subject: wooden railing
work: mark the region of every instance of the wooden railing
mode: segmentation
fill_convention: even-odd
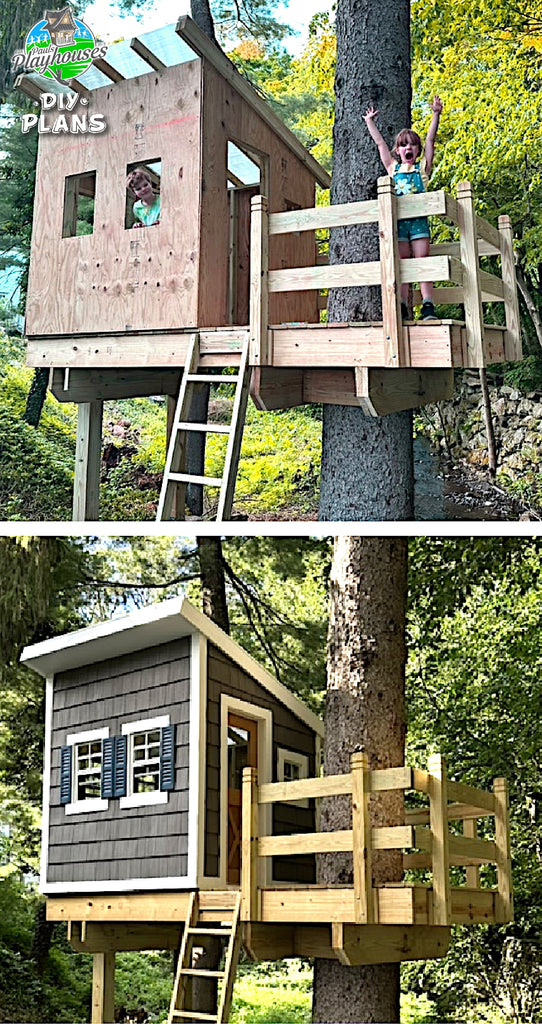
[[[272,359],[269,343],[269,298],[272,293],[380,284],[382,295],[382,320],[386,342],[385,365],[391,367],[410,366],[410,356],[401,320],[401,284],[422,281],[444,281],[452,284],[435,288],[435,303],[463,303],[466,334],[466,366],[485,366],[483,302],[503,302],[505,311],[505,359],[521,359],[521,343],[511,224],[508,215],[500,216],[498,229],[476,214],[471,185],[467,182],[459,183],[456,200],[442,191],[396,197],[391,177],[383,177],[378,180],[378,198],[374,200],[268,214],[267,198],[258,195],[252,199],[251,235],[251,290],[250,305],[251,365],[271,365]],[[269,269],[269,236],[377,222],[380,244],[380,260],[347,264],[317,265],[279,269]],[[448,218],[458,229],[460,240],[444,244],[431,245],[429,257],[400,259],[397,240],[397,219],[436,215]],[[501,276],[490,274],[480,268],[479,256],[500,256]],[[416,292],[414,302],[422,301]]]
[[[501,778],[495,779],[492,793],[448,780],[445,761],[440,755],[431,756],[427,771],[404,766],[370,771],[366,755],[358,753],[351,756],[351,773],[257,786],[256,769],[246,768],[243,773],[241,890],[242,894],[242,920],[259,920],[258,891],[265,874],[261,867],[267,858],[348,851],[353,857],[353,889],[355,921],[360,924],[373,923],[375,919],[372,878],[372,855],[377,850],[403,850],[403,869],[427,869],[432,872],[433,924],[446,925],[452,924],[450,867],[459,866],[466,868],[466,888],[480,889],[480,864],[496,864],[495,921],[506,922],[512,918],[512,900],[507,781]],[[275,803],[346,795],[351,797],[352,827],[345,830],[274,836],[265,834],[262,827],[265,816],[260,810]],[[369,801],[371,795],[393,790],[414,791],[428,797],[426,806],[404,811],[404,824],[387,827],[371,827]],[[477,836],[477,821],[487,817],[494,818],[494,838],[490,840]],[[462,834],[450,833],[450,823],[462,822]]]

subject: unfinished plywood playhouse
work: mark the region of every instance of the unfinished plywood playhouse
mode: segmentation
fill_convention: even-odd
[[[25,648],[21,660],[47,679],[41,890],[47,895],[47,919],[66,922],[73,947],[94,954],[93,1024],[113,1022],[115,952],[158,947],[180,951],[168,1021],[227,1021],[240,945],[254,958],[271,959],[301,955],[334,958],[351,965],[445,956],[453,923],[508,922],[512,915],[507,788],[499,778],[490,793],[448,780],[442,758],[431,758],[427,772],[404,766],[370,771],[364,754],[353,754],[349,774],[320,777],[321,721],[210,620],[184,600],[177,599]],[[224,943],[224,967],[199,974],[222,982],[216,1012],[202,1015],[192,1011],[192,981],[198,970],[193,951],[217,935]],[[394,827],[371,827],[368,800],[388,790],[423,794]],[[354,868],[352,885],[326,886],[316,884],[315,857],[319,852],[350,852]],[[319,832],[319,798],[347,795],[352,801],[351,829]],[[374,886],[371,866],[381,850],[403,850],[405,881]],[[495,864],[493,888],[480,884],[479,865]],[[478,838],[477,821],[490,818],[495,828]],[[450,866],[464,868],[463,884],[451,883]],[[412,881],[411,870],[425,870],[424,882]]]
[[[178,400],[170,418],[170,440],[158,518],[171,518],[175,496],[177,518],[183,518],[186,483],[219,487],[217,519],[230,518],[248,390],[262,411],[315,402],[360,405],[368,415],[377,416],[452,396],[454,367],[472,367],[521,358],[519,319],[510,220],[503,215],[497,228],[476,215],[470,184],[460,184],[456,200],[442,191],[396,198],[389,178],[380,178],[377,199],[331,207],[314,207],[315,183],[328,187],[330,178],[216,46],[186,17],[176,27],[115,47],[71,86],[85,99],[87,112],[105,116],[109,128],[99,135],[40,136],[26,327],[29,365],[52,369],[51,385],[56,398],[80,404],[73,517],[97,518],[103,399],[162,393]],[[375,262],[326,266],[326,257],[316,255],[315,232],[356,223],[377,224],[381,258]],[[382,291],[383,320],[376,323],[329,324],[321,322],[328,288],[378,284]],[[446,218],[455,228],[455,241],[433,246],[426,260],[398,258],[396,220],[425,215]],[[401,323],[400,283],[418,281],[421,275],[442,283],[435,294],[436,303],[462,303],[465,319]],[[235,389],[231,425],[190,423],[193,396],[219,367],[236,366],[228,381]],[[126,172],[139,164],[147,167],[162,196],[160,224],[134,231],[125,191]],[[191,431],[228,433],[222,476],[193,478],[185,472],[187,434]],[[52,86],[37,74],[19,78],[18,85],[36,99]],[[77,235],[79,200],[93,202],[92,234]],[[504,304],[504,324],[484,315],[484,303]],[[495,257],[491,273],[480,267],[480,257]]]

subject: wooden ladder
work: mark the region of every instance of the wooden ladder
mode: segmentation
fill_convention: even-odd
[[[185,1021],[206,1021],[212,1024],[224,1024],[228,1021],[241,942],[240,910],[241,904],[241,893],[236,895],[234,905],[221,911],[214,911],[213,916],[219,918],[216,926],[208,927],[201,923],[198,896],[194,891],[190,898],[187,916],[181,940],[176,975],[174,983],[167,1024]],[[215,978],[222,982],[220,989],[216,1014],[200,1013],[187,1007],[187,997],[190,990],[189,980],[194,977],[206,978]],[[199,970],[193,966],[193,950],[195,945],[203,945],[205,936],[217,936],[225,940],[225,957],[223,970]]]
[[[249,392],[251,370],[248,361],[249,340],[248,331],[241,350],[240,365],[234,374],[208,374],[198,372],[200,358],[198,333],[192,335],[189,344],[171,432],[156,519],[157,521],[170,520],[174,498],[177,493],[177,519],[184,520],[186,487],[189,483],[220,487],[216,521],[230,519]],[[199,476],[185,472],[187,435],[189,431],[228,434],[226,453],[221,477]],[[230,424],[221,424],[188,422],[195,386],[205,384],[227,384],[235,387]]]

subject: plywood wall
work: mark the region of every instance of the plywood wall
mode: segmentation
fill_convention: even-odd
[[[268,156],[269,180],[269,212],[278,212],[288,208],[287,203],[294,203],[301,207],[314,206],[315,185],[313,176],[286,145],[213,67],[205,62],[203,84],[202,213],[202,240],[200,270],[200,297],[199,326],[219,326],[228,322],[228,280],[229,212],[226,182],[228,141],[254,148]],[[294,236],[278,236],[271,239],[270,268],[313,265],[315,260],[315,244],[312,232]],[[291,293],[272,296],[270,322],[318,321],[317,292]]]
[[[30,336],[163,329],[194,326],[197,322],[197,294],[199,255],[200,126],[202,63],[199,59],[169,69],[162,76],[155,72],[93,91],[86,112],[103,114],[108,124],[106,133],[95,135],[40,135],[26,330]],[[154,159],[162,159],[162,217],[160,225],[138,229],[125,229],[126,169],[129,163]],[[65,177],[96,170],[96,197],[93,235],[62,238]]]

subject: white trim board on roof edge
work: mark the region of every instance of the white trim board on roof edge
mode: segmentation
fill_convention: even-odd
[[[199,633],[229,657],[318,735],[323,736],[323,723],[305,704],[277,680],[236,642],[185,598],[173,598],[147,607],[118,618],[106,621],[26,647],[22,652],[21,661],[44,677],[154,646]]]

